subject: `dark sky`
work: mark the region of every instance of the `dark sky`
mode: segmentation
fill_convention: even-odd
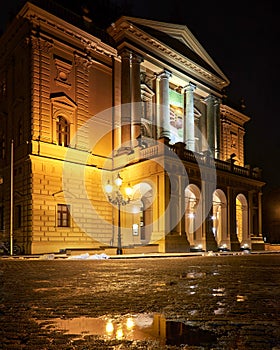
[[[172,0],[167,3],[155,0],[112,0],[117,6],[124,6],[127,15],[186,25],[230,81],[230,86],[227,90],[230,98],[237,102],[244,98],[246,107],[245,113],[252,119],[245,124],[246,134],[245,139],[247,143],[245,149],[245,155],[246,163],[263,168],[263,177],[268,187],[280,186],[280,132],[279,122],[280,116],[278,104],[279,96],[278,82],[280,78],[279,42],[280,32],[280,15],[276,7],[276,1],[270,0],[258,3],[238,0],[228,2],[223,0],[202,1]],[[0,20],[3,28],[7,17],[21,0],[10,0],[1,5]],[[94,5],[94,0],[85,0],[90,2]],[[110,0],[104,0],[104,4]]]

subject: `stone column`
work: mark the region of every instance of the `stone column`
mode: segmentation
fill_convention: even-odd
[[[165,70],[160,74],[158,76],[159,80],[160,78],[159,85],[159,100],[160,106],[159,110],[160,116],[159,115],[160,127],[160,138],[166,138],[170,139],[170,112],[169,91],[169,78],[171,77],[171,73],[166,70]]]
[[[140,65],[143,60],[142,58],[134,53],[132,55],[132,75],[131,79],[132,89],[132,94],[131,98],[132,104],[132,140],[133,146],[137,144],[136,138],[140,136],[141,134],[141,88],[140,69]]]
[[[231,250],[236,251],[240,250],[240,243],[238,240],[236,229],[236,196],[234,192],[232,187],[228,186],[227,189],[227,193],[228,213],[228,227],[230,236]]]
[[[209,95],[206,100],[207,104],[207,140],[209,149],[212,153],[214,157],[215,146],[214,141],[215,131],[214,126],[215,128],[214,117],[214,97],[211,95]]]
[[[231,189],[228,185],[227,190],[227,231],[227,237],[231,237],[232,224],[230,219],[232,216],[232,196]]]
[[[200,147],[198,151],[203,151],[203,152],[208,150],[207,136],[206,119],[206,109],[207,105],[204,104],[203,107],[205,108],[201,109],[200,124],[199,129],[200,127],[201,136]]]
[[[208,180],[202,180],[201,183],[201,190],[203,198],[203,214],[202,214],[204,218],[203,233],[204,238],[203,239],[205,243],[205,249],[208,251],[217,251],[217,243],[213,233],[213,221],[212,217],[213,213],[213,187],[211,183],[210,184]]]
[[[121,110],[121,148],[131,148],[131,79],[130,68],[131,52],[125,49],[121,54],[122,61],[121,68],[121,105],[122,103]]]
[[[215,145],[215,156],[213,156],[217,159],[220,159],[220,143],[221,145],[220,136],[221,132],[220,117],[220,101],[219,99],[215,99],[214,102],[214,132],[215,137],[214,141]]]
[[[194,116],[194,98],[193,94],[196,87],[194,84],[190,83],[184,88],[185,92],[185,103],[184,124],[184,141],[186,145],[186,149],[193,151],[195,151],[195,137]]]
[[[185,236],[187,237],[186,232],[186,225],[185,221],[186,211],[185,190],[188,184],[188,180],[187,176],[181,175],[180,176],[180,183],[179,194],[180,198],[179,202],[180,210],[180,214],[179,231],[180,235]]]
[[[253,203],[253,199],[254,191],[252,190],[248,192],[249,211],[249,236],[252,237],[253,235],[254,230],[253,225],[253,216],[254,212]]]
[[[262,237],[262,192],[259,192],[258,195],[258,236]]]

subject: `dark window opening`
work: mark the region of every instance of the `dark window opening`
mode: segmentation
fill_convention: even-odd
[[[57,207],[57,223],[58,227],[70,227],[70,206],[68,205],[62,204],[58,204]]]

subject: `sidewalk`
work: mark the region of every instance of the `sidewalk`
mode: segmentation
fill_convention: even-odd
[[[81,260],[91,260],[114,259],[122,259],[157,258],[176,258],[187,257],[206,256],[204,257],[215,256],[243,255],[252,254],[280,254],[280,250],[278,251],[253,251],[249,252],[239,251],[215,252],[210,251],[206,252],[196,252],[174,253],[153,253],[131,254],[112,255],[100,254],[88,254],[88,253],[73,255],[57,253],[36,254],[24,255],[4,255],[0,256],[0,259],[17,259],[22,260],[26,259],[37,260],[54,260],[58,259]]]

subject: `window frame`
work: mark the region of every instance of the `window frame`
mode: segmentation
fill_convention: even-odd
[[[61,146],[68,147],[70,143],[70,124],[67,119],[63,116],[59,115],[57,118],[56,126],[57,140],[57,144]]]
[[[71,227],[71,217],[70,212],[71,206],[67,204],[59,204],[61,203],[57,204],[57,227],[63,228],[70,227]]]

